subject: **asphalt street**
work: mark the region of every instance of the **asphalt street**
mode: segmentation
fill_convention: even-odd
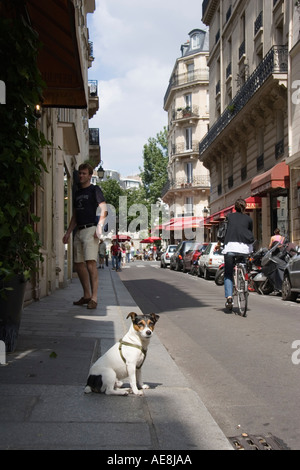
[[[251,293],[249,300],[249,310],[247,318],[225,313],[223,287],[216,286],[213,280],[205,280],[182,273],[160,268],[159,262],[135,262],[124,266],[119,276],[141,310],[145,313],[155,312],[161,316],[157,330],[157,334],[180,370],[193,386],[224,433],[228,438],[237,435],[240,431],[255,435],[264,435],[270,433],[280,439],[290,449],[300,449],[300,413],[298,403],[300,384],[300,364],[293,362],[293,357],[297,359],[297,352],[293,347],[294,342],[300,339],[300,302],[283,302],[279,295],[261,296]]]

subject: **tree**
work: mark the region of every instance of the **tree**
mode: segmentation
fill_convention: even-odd
[[[151,204],[155,204],[160,198],[162,190],[168,179],[167,173],[168,155],[167,129],[164,126],[164,130],[158,133],[155,138],[148,138],[148,144],[144,145],[143,159],[144,161],[144,169],[140,168],[141,174],[140,174],[143,184],[147,201]]]

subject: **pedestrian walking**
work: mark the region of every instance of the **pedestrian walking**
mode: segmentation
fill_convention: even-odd
[[[284,237],[280,235],[280,231],[277,227],[274,231],[274,235],[271,237],[269,245],[269,249],[271,248],[274,243],[276,243],[280,242],[281,246],[284,242]]]
[[[77,229],[74,239],[74,265],[83,289],[83,296],[77,301],[72,302],[75,305],[87,305],[88,310],[97,308],[98,282],[97,264],[99,239],[102,235],[103,228],[107,213],[107,208],[103,193],[99,186],[94,186],[91,182],[93,171],[92,166],[87,163],[84,163],[79,166],[78,176],[79,175],[80,188],[76,191],[74,201],[74,211],[67,230],[63,238],[63,243],[68,243],[71,234],[76,227]],[[96,213],[98,206],[101,211],[98,224],[96,221]]]
[[[119,244],[115,238],[112,242],[111,251],[112,265],[112,269],[118,271],[120,266],[120,258],[121,248]]]
[[[98,248],[99,256],[99,267],[100,269],[104,269],[104,262],[106,254],[106,243],[102,240],[104,239],[100,239],[99,244],[99,250]]]

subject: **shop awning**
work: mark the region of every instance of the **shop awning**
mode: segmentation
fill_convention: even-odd
[[[258,175],[254,177],[251,183],[251,192],[253,196],[258,195],[262,195],[268,192],[273,189],[280,188],[289,188],[289,169],[288,165],[284,162],[280,162],[271,169],[262,174]]]
[[[224,220],[228,214],[235,211],[234,206],[235,205],[231,205],[213,214],[205,219],[204,225],[208,227],[218,224]],[[261,197],[257,196],[252,196],[245,199],[246,203],[246,211],[250,211],[256,209],[260,209],[262,204]]]
[[[49,0],[45,1],[37,0],[26,0],[26,6],[32,27],[37,31],[42,47],[38,57],[38,67],[47,86],[43,93],[44,100],[42,104],[45,107],[87,108],[87,99],[82,74],[76,34],[75,9],[72,0]]]
[[[187,229],[196,228],[200,227],[201,222],[203,222],[203,218],[201,217],[194,217],[190,216],[192,217],[185,217],[173,219],[173,222],[164,226],[164,230],[174,231]]]

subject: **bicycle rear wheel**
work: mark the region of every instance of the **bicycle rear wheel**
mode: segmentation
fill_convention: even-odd
[[[237,271],[237,284],[236,288],[237,292],[237,299],[239,314],[244,317],[248,316],[247,315],[248,299],[249,292],[248,291],[248,282],[245,277],[246,272],[244,267],[242,266],[238,266]]]

